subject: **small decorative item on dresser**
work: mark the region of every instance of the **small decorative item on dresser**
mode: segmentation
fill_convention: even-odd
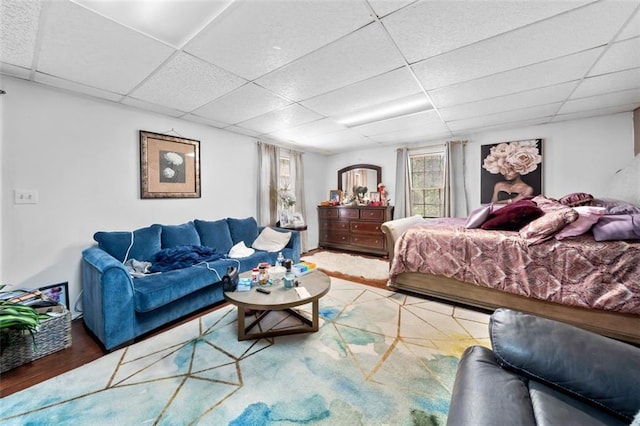
[[[337,205],[341,203],[342,199],[342,191],[338,190],[330,190],[329,198],[330,200],[330,204],[333,205]]]
[[[380,206],[381,204],[380,195],[382,195],[378,192],[370,192],[369,197],[369,205],[374,206]]]

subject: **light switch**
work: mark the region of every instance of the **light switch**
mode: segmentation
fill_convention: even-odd
[[[38,200],[38,194],[37,190],[20,190],[16,189],[14,192],[14,204],[37,204]]]

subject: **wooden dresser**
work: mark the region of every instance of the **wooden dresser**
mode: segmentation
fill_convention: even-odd
[[[366,206],[318,206],[319,234],[319,247],[324,248],[333,248],[374,254],[388,257],[388,250],[386,246],[386,240],[381,230],[382,223],[393,219],[393,206],[370,207]]]

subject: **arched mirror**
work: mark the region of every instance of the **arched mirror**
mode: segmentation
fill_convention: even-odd
[[[353,187],[356,186],[367,187],[369,192],[376,192],[378,184],[382,182],[381,173],[381,167],[379,166],[368,164],[357,164],[343,168],[338,171],[338,189],[344,192],[345,196],[354,196]]]

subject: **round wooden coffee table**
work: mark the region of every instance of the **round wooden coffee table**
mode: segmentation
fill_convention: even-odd
[[[296,278],[299,284],[299,288],[305,288],[310,296],[300,297],[295,288],[286,289],[283,284],[268,286],[253,286],[250,291],[237,292],[224,292],[225,299],[238,308],[238,340],[245,340],[319,331],[319,299],[330,291],[330,278],[323,272],[317,270]],[[272,311],[282,311],[283,309],[302,321],[300,327],[249,333],[256,325]],[[308,318],[292,308],[312,302],[312,316]],[[254,310],[261,311],[255,320],[245,326],[245,316],[246,310]],[[264,288],[270,291],[270,294],[264,294],[256,291],[257,288]]]

